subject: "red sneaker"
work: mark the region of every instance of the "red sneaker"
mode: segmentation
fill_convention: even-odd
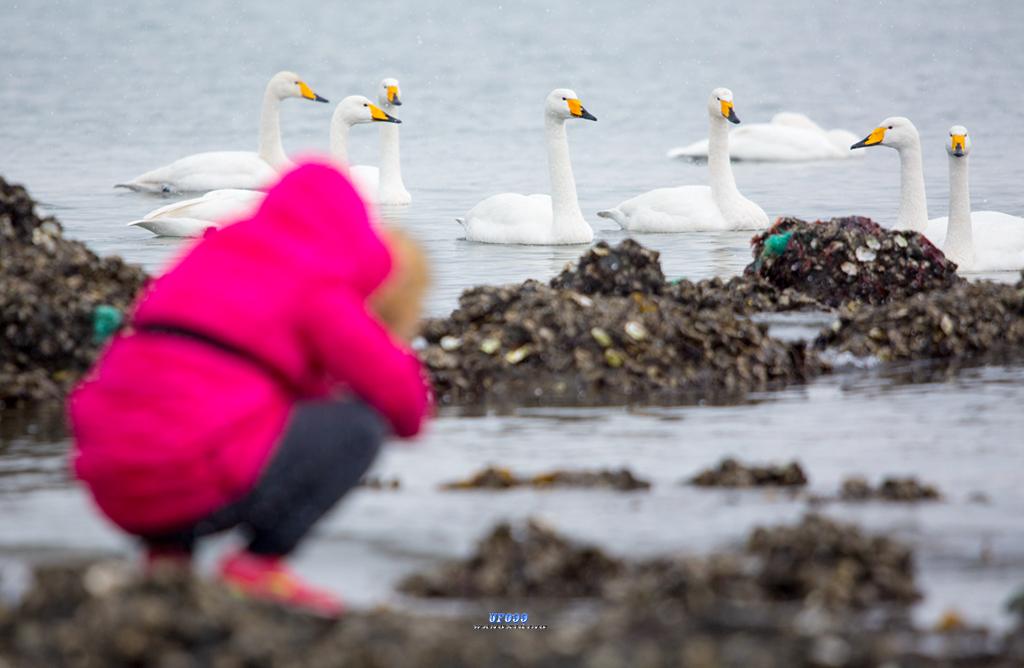
[[[289,569],[281,558],[258,555],[243,551],[230,554],[220,563],[220,577],[228,587],[240,595],[281,604],[325,617],[336,618],[342,614],[343,606],[341,600],[329,592],[306,583]]]
[[[146,575],[152,575],[157,572],[190,572],[192,554],[186,550],[148,547],[145,552],[143,568]]]

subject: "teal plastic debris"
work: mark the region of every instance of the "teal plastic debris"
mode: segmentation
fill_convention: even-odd
[[[767,238],[764,244],[764,249],[762,255],[770,257],[774,257],[782,255],[785,251],[792,236],[793,231],[775,234]]]
[[[110,337],[121,327],[123,320],[123,316],[120,310],[112,305],[102,304],[95,307],[92,314],[92,338],[94,343],[99,344],[104,342]]]

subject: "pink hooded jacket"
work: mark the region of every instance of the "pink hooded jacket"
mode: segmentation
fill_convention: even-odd
[[[140,534],[187,524],[244,495],[254,485],[280,437],[296,399],[322,397],[346,387],[380,411],[400,437],[416,435],[429,408],[429,392],[418,359],[391,336],[366,310],[365,299],[382,283],[392,267],[389,251],[370,223],[363,203],[346,178],[328,165],[308,163],[290,172],[269,192],[257,213],[201,240],[172,269],[151,284],[136,307],[131,324],[169,323],[202,333],[248,352],[278,372],[276,376],[252,361],[200,341],[161,332],[130,332],[116,337],[95,368],[69,398],[69,410],[75,441],[74,470],[89,486],[98,505],[117,525]]]

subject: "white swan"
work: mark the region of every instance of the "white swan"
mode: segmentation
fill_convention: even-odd
[[[971,211],[968,168],[968,159],[971,149],[971,140],[965,127],[957,125],[950,128],[946,148],[949,158],[949,216],[930,220],[926,234],[932,242],[941,247],[946,256],[958,264],[960,269],[966,272],[1016,270],[1024,269],[1024,219],[995,211]]]
[[[221,189],[212,191],[200,197],[171,204],[152,211],[141,220],[134,221],[128,225],[148,230],[160,236],[184,237],[199,236],[211,227],[217,227],[244,217],[254,211],[265,196],[263,190]],[[400,123],[398,119],[391,117],[363,96],[348,96],[338,104],[332,116],[330,137],[332,158],[337,162],[340,168],[347,171],[347,139],[349,130],[353,125],[381,121]]]
[[[730,133],[729,144],[730,157],[732,161],[784,162],[842,159],[863,155],[849,151],[848,146],[858,138],[852,133],[842,129],[825,130],[805,115],[793,112],[781,112],[773,116],[770,123],[754,123],[737,128]],[[706,138],[688,145],[668,150],[668,157],[698,161],[707,159],[709,142]]]
[[[465,227],[467,240],[489,243],[549,245],[590,243],[593,238],[593,230],[585,220],[580,209],[571,164],[565,121],[571,118],[580,118],[594,121],[598,120],[584,108],[574,91],[567,89],[556,89],[546,97],[544,115],[550,179],[551,195],[503,193],[485,199],[472,208],[465,217],[455,219]]]
[[[924,233],[928,226],[928,218],[920,138],[917,129],[910,120],[904,117],[891,117],[886,119],[865,138],[851,145],[851,150],[876,145],[887,146],[895,149],[900,157],[901,172],[900,203],[894,228]]]
[[[238,151],[222,151],[198,153],[180,159],[168,165],[147,172],[126,183],[115,185],[137,191],[156,192],[189,192],[236,188],[255,189],[270,185],[277,177],[279,171],[291,165],[284,151],[280,133],[279,110],[280,101],[286,98],[296,97],[319,102],[329,101],[315,93],[297,74],[285,71],[275,74],[270,80],[265,90],[261,113],[258,152]]]
[[[885,120],[867,137],[851,147],[882,145],[897,148],[901,162],[901,201],[897,221],[897,228],[921,232],[965,272],[1016,270],[1024,268],[1024,219],[993,211],[971,212],[969,191],[968,160],[971,144],[966,128],[960,125],[951,127],[946,148],[949,158],[949,216],[928,220],[919,133],[907,118],[895,117]]]
[[[737,189],[730,163],[728,122],[739,123],[733,107],[733,94],[727,88],[716,88],[709,97],[708,110],[710,120],[708,169],[710,173],[710,186],[687,186],[656,189],[622,202],[615,208],[598,212],[599,216],[612,219],[625,230],[639,232],[673,232],[715,230],[759,229],[769,226],[769,218],[760,207],[743,196]]]
[[[351,175],[353,180],[367,199],[385,205],[406,205],[411,203],[411,196],[404,186],[401,173],[399,142],[399,130],[396,124],[387,123],[380,127],[380,148],[379,167],[364,165],[351,166]],[[396,107],[402,104],[398,79],[386,78],[381,83],[378,90],[378,101],[382,109],[390,115],[396,114]]]

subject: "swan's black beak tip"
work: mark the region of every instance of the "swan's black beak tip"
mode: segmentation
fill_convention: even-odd
[[[314,95],[313,101],[317,102],[328,103],[329,103],[329,100],[317,94]]]
[[[598,121],[597,117],[590,113],[585,108],[581,108],[580,118],[587,120],[594,121]]]
[[[731,108],[729,114],[727,118],[731,123],[738,124],[741,122],[737,115],[735,113]]]

